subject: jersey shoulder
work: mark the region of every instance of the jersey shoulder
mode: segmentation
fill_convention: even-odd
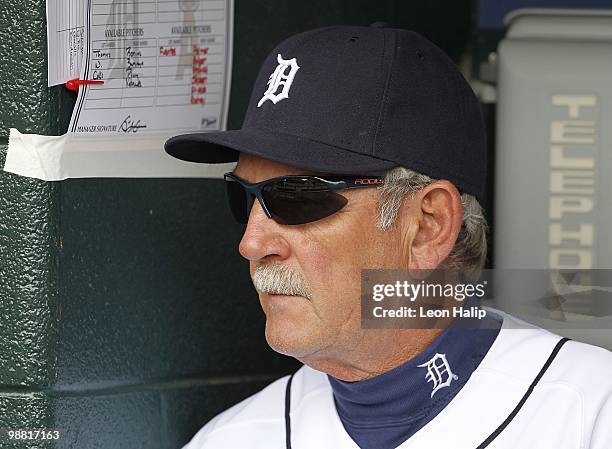
[[[183,449],[242,449],[246,447],[254,449],[264,448],[273,449],[285,441],[285,397],[289,374],[276,380],[258,392],[250,396],[216,416],[200,429],[192,439]],[[326,380],[325,375],[306,366],[302,366],[293,376],[291,400],[298,402],[311,391],[324,387]]]
[[[491,348],[487,357],[489,363],[484,364],[490,367],[495,366],[499,371],[504,371],[510,376],[532,378],[535,371],[539,370],[563,337],[555,333],[526,322],[506,313],[493,309],[488,309],[503,318],[502,330]],[[612,391],[612,352],[604,348],[570,339],[561,346],[546,373],[539,383],[554,382],[562,382],[580,389]]]
[[[582,436],[583,446],[592,449],[606,449],[612,447],[612,381],[612,352],[606,349],[579,341],[569,340],[563,345],[538,388],[547,390],[556,397],[571,394],[574,398],[575,409],[580,411],[579,418]]]
[[[570,339],[561,346],[540,383],[563,383],[569,386],[573,386],[583,392],[592,391],[612,394],[612,352],[604,348]],[[504,324],[506,338],[503,344],[503,351],[497,351],[501,358],[506,359],[506,366],[511,367],[516,371],[516,364],[525,359],[529,358],[542,348],[543,352],[549,355],[563,337],[557,334],[522,321],[505,313]],[[540,358],[539,364],[543,365],[544,360]]]
[[[550,373],[543,381],[548,384],[556,383],[574,388],[589,408],[599,409],[604,403],[612,398],[612,352],[600,347],[570,339],[559,352],[551,368]]]
[[[580,429],[584,448],[612,448],[612,382],[612,352],[604,348],[573,340],[567,340],[560,348],[535,387],[532,402],[539,399],[550,404],[555,402],[569,404],[578,417],[576,424]],[[509,315],[504,315],[504,338],[497,342],[498,346],[491,364],[491,371],[497,369],[505,374],[506,379],[535,378],[534,373],[542,369],[562,337],[552,332],[529,324]],[[529,360],[537,360],[530,371],[525,369]],[[558,412],[563,413],[560,405]]]
[[[446,426],[460,421],[467,427],[471,422],[461,420],[463,416],[477,417],[476,422],[488,423],[489,434],[503,422],[510,422],[497,440],[498,447],[576,447],[594,449],[612,449],[612,381],[612,353],[604,348],[572,340],[562,341],[563,337],[499,311],[489,309],[503,317],[502,327],[495,341],[465,386],[441,414],[446,417]],[[546,429],[556,435],[556,440],[542,434],[541,429]],[[472,447],[476,447],[479,441],[471,441]],[[522,440],[524,444],[514,444]]]

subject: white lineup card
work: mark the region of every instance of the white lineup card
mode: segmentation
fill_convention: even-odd
[[[69,80],[79,78],[84,49],[84,15],[86,0],[47,0],[46,7],[47,25],[48,61],[48,87],[65,83]]]
[[[152,133],[171,135],[183,132],[220,130],[225,128],[231,75],[233,19],[233,0],[86,0],[85,27],[85,58],[81,72],[81,80],[101,80],[105,84],[81,86],[68,132],[79,134],[92,133],[112,134],[126,137]]]

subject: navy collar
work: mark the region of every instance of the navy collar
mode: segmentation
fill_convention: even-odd
[[[339,416],[349,434],[362,448],[375,447],[380,449],[399,445],[441,411],[468,380],[486,354],[499,332],[502,320],[488,316],[484,320],[476,322],[466,319],[457,320],[439,336],[426,350],[392,370],[366,380],[354,382],[343,381],[328,375]]]

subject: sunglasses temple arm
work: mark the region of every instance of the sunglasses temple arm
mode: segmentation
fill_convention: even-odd
[[[340,187],[346,189],[368,187],[378,187],[384,185],[384,177],[365,177],[363,178],[356,178],[348,180],[343,181],[344,186]]]

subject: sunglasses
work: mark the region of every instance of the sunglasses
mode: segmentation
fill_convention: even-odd
[[[265,214],[279,224],[288,225],[297,225],[313,222],[327,217],[339,211],[348,203],[348,199],[338,193],[338,190],[380,186],[384,184],[384,176],[322,176],[292,175],[273,178],[257,183],[250,183],[230,172],[224,175],[230,207],[234,218],[241,224],[247,223],[255,198],[258,200]]]

